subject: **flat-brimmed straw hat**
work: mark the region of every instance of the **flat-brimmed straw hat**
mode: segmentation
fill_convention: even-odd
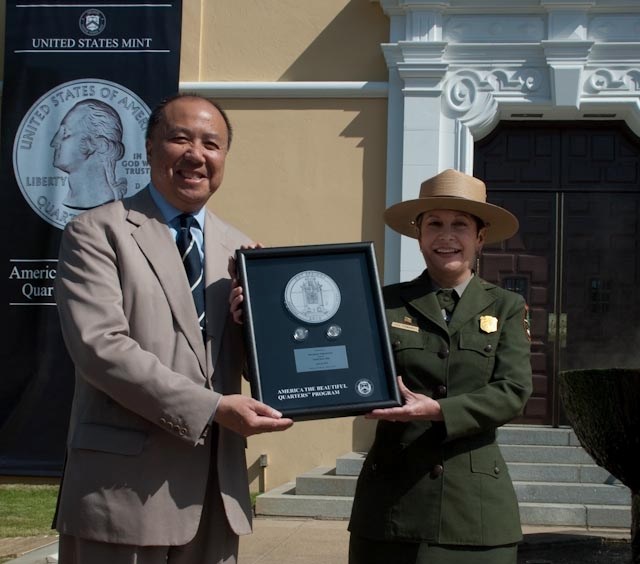
[[[420,236],[416,223],[419,216],[429,210],[447,210],[462,211],[480,218],[486,226],[485,243],[493,243],[510,238],[517,232],[519,225],[517,218],[506,209],[486,202],[486,186],[481,180],[452,169],[448,169],[421,183],[419,198],[401,202],[391,206],[385,211],[384,218],[386,224],[399,233],[416,239]]]

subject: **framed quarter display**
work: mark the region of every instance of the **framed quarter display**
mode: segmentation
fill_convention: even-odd
[[[244,295],[244,326],[248,355],[252,396],[296,420],[317,419],[362,414],[376,408],[400,406],[400,399],[372,242],[237,250],[236,254],[238,274]]]

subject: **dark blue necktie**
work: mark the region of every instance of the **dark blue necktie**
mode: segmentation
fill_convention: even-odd
[[[198,318],[199,324],[204,337],[205,325],[205,308],[204,277],[203,266],[199,251],[195,240],[192,235],[191,228],[194,227],[200,229],[200,226],[193,216],[186,214],[179,215],[179,228],[177,236],[177,244],[185,269],[187,277],[191,290]]]

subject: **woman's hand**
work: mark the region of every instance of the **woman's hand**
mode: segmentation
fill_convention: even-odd
[[[365,415],[365,418],[392,421],[398,421],[405,422],[415,420],[423,420],[442,421],[443,419],[440,404],[431,398],[422,394],[415,393],[408,389],[404,384],[401,376],[398,376],[398,387],[404,401],[403,405],[399,407],[376,409]]]
[[[243,315],[242,304],[244,300],[243,294],[243,290],[238,279],[235,256],[230,256],[228,264],[228,272],[231,277],[231,289],[229,297],[230,311],[233,319],[236,323],[241,325],[243,322]],[[242,245],[241,250],[248,249],[264,248],[261,242],[249,245]]]

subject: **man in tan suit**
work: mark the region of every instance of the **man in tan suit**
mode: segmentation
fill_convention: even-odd
[[[230,277],[227,271],[229,258],[241,245],[251,245],[251,240],[204,208],[207,201],[221,184],[232,132],[227,116],[216,104],[196,96],[178,96],[160,105],[151,115],[147,133],[147,150],[151,171],[151,185],[131,198],[115,201],[79,215],[66,226],[62,242],[55,290],[64,338],[76,368],[76,383],[67,448],[67,457],[55,524],[60,533],[60,564],[224,564],[237,562],[238,535],[251,533],[251,515],[245,457],[245,437],[258,432],[284,430],[293,423],[274,409],[240,393],[240,376],[244,361],[240,328],[229,316]],[[191,214],[197,223],[188,228],[197,248],[204,274],[204,319],[201,324],[176,240],[180,214]]]

